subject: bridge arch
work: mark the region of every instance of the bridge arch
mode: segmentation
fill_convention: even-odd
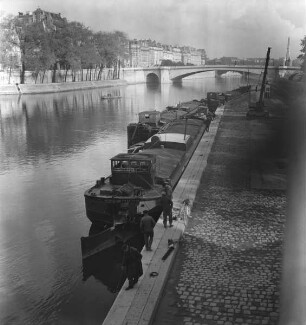
[[[231,66],[220,65],[216,66],[191,66],[173,67],[169,68],[169,79],[173,81],[179,81],[184,78],[191,75],[204,72],[214,71],[218,75],[221,71],[223,72],[230,71],[237,72],[243,75],[248,74],[256,74],[260,75],[263,70],[263,66],[248,66],[244,65],[240,66]],[[271,68],[268,70],[275,73],[275,67]]]
[[[160,80],[159,76],[155,73],[151,72],[150,74],[149,72],[146,76],[146,83],[159,83],[160,81]]]
[[[195,74],[214,71],[216,70],[212,69],[211,70],[195,71],[182,74],[175,77],[171,78],[172,81],[178,81],[183,79],[184,78]]]

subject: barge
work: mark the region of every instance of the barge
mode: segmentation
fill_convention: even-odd
[[[206,123],[206,108],[187,113],[181,118],[175,119],[166,124],[155,134],[145,141],[132,153],[119,153],[110,159],[111,167],[111,175],[101,178],[90,188],[84,193],[85,199],[86,214],[93,225],[106,230],[96,235],[81,238],[83,258],[115,245],[118,241],[125,242],[134,236],[140,233],[139,224],[144,210],[148,210],[150,215],[157,221],[162,213],[161,198],[165,183],[169,181],[174,189],[186,167],[205,131]]]
[[[203,114],[207,114],[208,107],[207,107],[205,98],[199,101],[197,100],[186,102],[179,103],[175,106],[168,106],[164,111],[150,110],[138,113],[139,119],[137,123],[131,123],[127,126],[127,130],[128,148],[137,143],[145,141],[150,137],[157,133],[164,126],[170,122],[184,117],[189,114],[196,114],[198,110],[205,113]]]
[[[148,139],[142,146],[138,148],[138,152],[130,153],[120,153],[111,158],[111,174],[107,177],[97,180],[96,184],[85,192],[85,203],[87,216],[93,224],[113,226],[133,221],[138,214],[142,214],[144,210],[152,211],[158,204],[165,181],[170,179],[172,186],[175,186],[185,168],[205,130],[205,118],[198,115],[189,115],[183,119],[174,120],[156,134]]]

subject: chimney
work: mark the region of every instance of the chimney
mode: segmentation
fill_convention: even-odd
[[[291,66],[290,50],[290,37],[288,37],[287,49],[285,61],[285,66]]]

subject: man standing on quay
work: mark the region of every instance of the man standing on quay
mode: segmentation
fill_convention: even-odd
[[[163,222],[165,229],[167,226],[167,220],[169,216],[169,227],[172,227],[172,211],[173,203],[171,199],[166,194],[166,192],[162,192],[161,203],[163,210]]]
[[[126,287],[126,290],[132,289],[134,285],[138,282],[139,277],[143,274],[142,261],[141,263],[142,256],[137,249],[127,244],[124,244],[122,248],[123,252],[123,256],[122,267],[128,279],[129,283],[128,287]]]
[[[151,247],[153,241],[154,233],[154,227],[156,223],[155,222],[153,218],[149,215],[147,210],[144,211],[144,215],[142,218],[140,222],[140,229],[143,234],[144,234],[144,239],[147,252],[152,250]]]

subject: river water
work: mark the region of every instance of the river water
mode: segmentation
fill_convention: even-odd
[[[148,85],[144,84],[121,87],[38,95],[6,96],[0,97],[0,160],[1,164],[0,175],[0,323],[4,325],[9,324],[101,324],[116,296],[116,284],[119,280],[114,278],[121,262],[113,256],[105,256],[97,261],[91,260],[90,270],[82,261],[80,238],[88,235],[90,224],[86,217],[83,194],[86,189],[94,184],[95,180],[110,173],[109,158],[120,152],[126,152],[127,141],[126,128],[128,123],[137,121],[139,112],[151,109],[163,110],[167,105],[174,105],[181,101],[205,98],[208,91],[228,91],[246,83],[239,78],[221,78],[207,77],[187,80],[180,84]],[[109,93],[122,96],[118,99],[101,100],[101,96]]]

